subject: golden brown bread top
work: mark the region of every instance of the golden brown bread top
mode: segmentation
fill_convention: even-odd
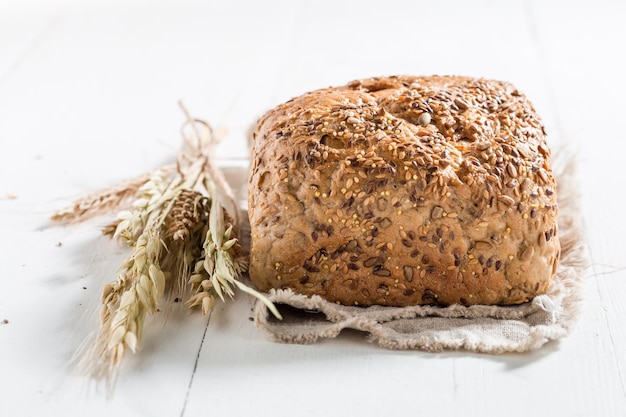
[[[252,231],[251,279],[262,290],[286,286],[307,294],[318,294],[342,303],[397,305],[425,303],[502,304],[520,303],[546,290],[557,264],[559,250],[556,225],[556,190],[542,123],[528,100],[509,83],[463,77],[424,77],[398,76],[354,81],[343,87],[322,89],[305,94],[271,110],[259,120],[255,134],[249,196],[249,213]]]

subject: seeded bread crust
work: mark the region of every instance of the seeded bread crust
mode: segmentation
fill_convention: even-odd
[[[261,291],[285,287],[306,295],[317,294],[330,301],[350,305],[372,305],[403,306],[423,304],[503,305],[523,303],[546,291],[557,269],[560,248],[557,231],[556,188],[543,126],[531,103],[511,83],[455,76],[392,76],[353,81],[342,87],[321,89],[302,95],[272,109],[259,120],[254,135],[251,172],[249,180],[249,215],[251,228],[250,279]]]

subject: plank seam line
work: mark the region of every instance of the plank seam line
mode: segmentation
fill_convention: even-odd
[[[180,415],[180,417],[184,417],[191,390],[198,365],[203,346],[206,337],[211,316],[211,313],[209,313],[204,330],[203,334],[196,356],[192,372],[187,389],[184,400]]]

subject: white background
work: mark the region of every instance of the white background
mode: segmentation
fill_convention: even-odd
[[[626,414],[626,273],[624,269],[623,168],[626,85],[623,81],[626,9],[624,1],[295,1],[1,0],[0,9],[0,323],[0,369],[0,416],[62,416],[339,415],[514,415],[613,416]],[[48,216],[80,196],[172,162],[181,144],[179,128],[184,119],[176,101],[182,100],[195,116],[208,120],[224,138],[218,154],[224,166],[246,158],[246,133],[257,117],[276,104],[312,89],[341,84],[356,78],[392,74],[457,74],[509,80],[529,97],[545,121],[551,146],[572,148],[578,158],[589,258],[581,317],[571,336],[532,353],[494,356],[459,353],[389,352],[366,342],[361,334],[350,333],[312,346],[283,345],[270,342],[253,326],[248,299],[241,294],[234,303],[219,306],[210,318],[175,310],[166,320],[160,315],[148,323],[141,354],[126,359],[113,398],[88,390],[86,380],[73,374],[68,362],[81,341],[94,329],[102,285],[113,280],[126,252],[119,245],[100,236],[99,229],[108,218],[65,228],[48,225]]]

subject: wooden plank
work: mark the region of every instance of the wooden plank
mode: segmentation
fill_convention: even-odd
[[[205,77],[195,73],[186,80],[182,58],[189,59],[202,38],[203,19],[210,10],[193,4],[163,3],[158,7],[149,7],[143,2],[136,2],[126,10],[99,4],[74,4],[34,50],[25,55],[7,83],[0,86],[0,171],[2,182],[0,208],[2,223],[13,239],[3,239],[2,248],[10,264],[2,269],[4,279],[0,280],[0,315],[10,322],[2,327],[0,392],[12,394],[0,400],[0,415],[22,415],[46,413],[69,415],[178,415],[184,400],[207,319],[181,311],[171,316],[166,327],[157,319],[147,326],[141,357],[128,357],[117,385],[114,402],[99,394],[85,395],[84,380],[70,375],[72,368],[67,363],[76,348],[96,325],[99,296],[103,283],[113,280],[125,253],[99,236],[99,221],[64,229],[42,228],[53,209],[69,203],[69,197],[94,190],[173,161],[181,142],[178,129],[183,117],[175,104],[181,91],[189,91],[202,100],[204,94],[192,79]],[[184,83],[167,83],[167,79],[179,69]],[[172,33],[162,34],[162,17],[167,17]],[[190,22],[201,30],[191,32],[183,30]],[[180,68],[169,64],[171,59],[179,58]],[[192,67],[194,72],[206,70],[206,66]],[[148,20],[139,31],[137,21]]]
[[[0,6],[0,39],[13,39],[0,44],[0,226],[8,238],[2,240],[3,267],[0,282],[0,320],[7,318],[10,324],[0,326],[0,415],[57,414],[62,415],[185,415],[271,413],[275,415],[377,415],[416,410],[446,414],[462,412],[471,415],[620,415],[626,408],[626,335],[623,330],[625,283],[621,251],[624,232],[616,191],[624,142],[614,128],[622,118],[625,86],[618,82],[625,68],[615,48],[624,37],[623,4],[616,2],[568,2],[566,7],[546,2],[422,2],[388,1],[383,5],[359,1],[304,3],[275,1],[267,2],[71,2],[52,25],[50,19],[60,0],[47,8],[17,12],[4,2]],[[101,286],[112,278],[125,253],[97,234],[98,221],[66,229],[40,228],[50,211],[74,196],[154,168],[173,157],[179,147],[182,116],[175,103],[182,98],[193,113],[229,134],[219,151],[221,160],[245,157],[245,138],[249,124],[268,108],[306,90],[345,82],[353,78],[394,73],[460,73],[510,80],[529,96],[546,122],[554,144],[573,142],[580,150],[585,223],[594,266],[585,285],[585,302],[580,321],[571,336],[532,354],[492,356],[457,353],[392,352],[364,342],[362,334],[350,333],[309,347],[271,343],[253,326],[248,299],[240,293],[234,303],[216,308],[205,336],[206,318],[176,310],[164,326],[160,317],[149,323],[141,354],[126,361],[113,400],[81,391],[83,380],[70,375],[67,361],[93,325]]]
[[[621,198],[615,188],[626,145],[615,133],[615,121],[621,119],[624,108],[621,97],[626,95],[626,86],[616,81],[626,70],[626,65],[615,50],[615,39],[626,39],[626,30],[621,22],[626,10],[623,3],[600,2],[596,4],[575,2],[565,8],[546,2],[532,2],[532,13],[537,22],[538,35],[542,38],[542,54],[560,121],[563,136],[579,151],[580,167],[580,191],[583,197],[583,213],[592,266],[589,272],[591,299],[597,301],[588,305],[594,324],[588,328],[602,354],[586,357],[588,361],[592,356],[602,364],[603,381],[593,381],[612,393],[610,397],[620,404],[608,409],[606,415],[626,408],[626,333],[621,323],[626,311],[622,298],[626,290],[624,283],[626,265],[621,254],[626,225],[619,221]],[[550,24],[559,19],[560,25]]]
[[[53,0],[49,1],[33,0],[22,1],[6,0],[0,4],[0,53],[0,86],[4,83],[11,74],[18,70],[22,60],[37,49],[50,31],[53,31],[59,16],[66,7],[68,0]]]

